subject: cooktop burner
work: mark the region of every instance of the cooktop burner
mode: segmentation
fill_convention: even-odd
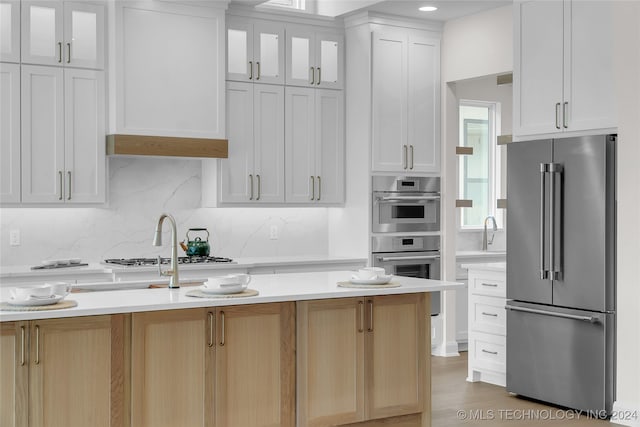
[[[201,256],[185,257],[178,257],[178,264],[198,264],[231,263],[235,263],[232,259],[221,257]],[[155,258],[132,258],[128,259],[107,259],[103,262],[106,264],[111,264],[123,266],[150,266],[157,265],[159,259]],[[161,264],[170,264],[171,259],[167,257],[161,257]]]

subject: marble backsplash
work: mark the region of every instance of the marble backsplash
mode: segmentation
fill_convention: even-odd
[[[326,256],[328,251],[328,217],[326,208],[201,208],[201,161],[192,159],[124,158],[109,158],[109,194],[107,206],[89,208],[0,208],[0,266],[34,265],[45,259],[80,258],[85,261],[98,262],[107,258],[116,258],[170,256],[169,222],[164,223],[163,246],[158,248],[151,245],[156,222],[161,212],[172,213],[178,224],[178,237],[181,241],[189,227],[205,227],[211,232],[212,255],[238,257],[303,255],[308,256]],[[20,229],[21,246],[9,246],[9,230]],[[271,225],[278,226],[279,239],[272,241],[269,237]]]

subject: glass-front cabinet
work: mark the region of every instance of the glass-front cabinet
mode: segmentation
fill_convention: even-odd
[[[344,37],[340,34],[310,30],[304,27],[290,26],[287,30],[287,76],[286,81],[287,85],[336,89],[343,89],[344,53]]]
[[[231,17],[227,21],[227,80],[276,84],[284,84],[284,25],[265,21]]]
[[[99,3],[81,2],[46,1],[22,0],[21,29],[22,63],[63,66],[96,69],[104,69],[105,43],[105,6]]]
[[[20,62],[20,2],[17,0],[2,0],[0,3],[0,61],[7,62]]]

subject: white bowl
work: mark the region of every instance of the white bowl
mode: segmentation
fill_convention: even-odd
[[[385,272],[384,268],[376,267],[366,267],[358,270],[358,272],[352,277],[359,280],[367,280],[376,279],[381,276],[385,276]]]
[[[251,276],[247,274],[230,274],[225,276],[210,277],[204,284],[205,287],[210,288],[219,288],[227,286],[231,286],[232,287],[236,286],[241,285],[246,287],[251,280]]]
[[[48,297],[52,295],[52,287],[47,284],[43,285],[38,285],[30,286],[18,287],[11,289],[10,293],[13,298],[17,300],[26,300],[33,296],[37,298],[44,298]]]

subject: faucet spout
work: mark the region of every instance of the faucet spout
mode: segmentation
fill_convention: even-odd
[[[497,223],[494,216],[487,216],[484,221],[482,247],[483,252],[488,250],[488,245],[493,244],[494,237],[497,230]],[[487,227],[487,223],[490,219],[492,223],[492,234],[490,239],[488,239]]]
[[[177,229],[175,219],[170,214],[163,213],[159,218],[156,228],[153,243],[154,246],[162,246],[162,226],[165,219],[169,219],[171,226],[171,236],[172,234],[171,243],[171,261],[170,270],[162,271],[160,260],[158,264],[160,275],[170,276],[169,288],[172,289],[179,288],[178,262],[177,239]]]

